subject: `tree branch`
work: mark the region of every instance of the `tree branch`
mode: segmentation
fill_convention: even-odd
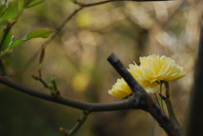
[[[130,104],[129,99],[117,102],[110,103],[106,103],[100,104],[101,103],[96,104],[92,103],[88,103],[80,102],[61,97],[58,99],[53,97],[49,94],[44,93],[37,91],[33,89],[28,88],[17,83],[9,79],[8,77],[4,76],[0,76],[0,83],[1,83],[10,87],[17,90],[30,95],[46,100],[61,104],[69,106],[75,108],[83,110],[87,110],[92,112],[105,111],[109,111],[122,110],[131,109],[132,107]]]
[[[169,0],[105,0],[107,1],[103,1],[94,3],[88,3],[76,2],[76,4],[78,4],[82,7],[86,7],[95,6],[108,3],[112,2],[121,1],[119,2],[124,1],[138,2],[144,2],[157,1],[171,1]]]
[[[137,82],[126,68],[120,61],[112,52],[108,58],[108,60],[117,71],[125,80],[135,94],[130,99],[131,102],[134,107],[134,103],[135,105],[135,106],[148,112],[152,115],[161,126],[169,135],[170,136],[182,136],[181,132],[176,128],[176,127],[168,118],[148,94],[146,92]]]

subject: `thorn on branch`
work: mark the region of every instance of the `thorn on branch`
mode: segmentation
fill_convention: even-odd
[[[64,133],[64,136],[68,136],[68,133],[69,131],[61,127],[60,128],[59,130]]]
[[[82,7],[85,7],[87,5],[85,4],[80,2],[76,3]]]

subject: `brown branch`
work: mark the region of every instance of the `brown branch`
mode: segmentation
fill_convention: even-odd
[[[120,61],[112,52],[111,54],[108,59],[108,60],[111,64],[117,71],[125,80],[128,84],[134,93],[135,93],[133,97],[130,98],[131,104],[134,106],[135,103],[135,108],[139,108],[144,110],[150,113],[156,120],[161,126],[169,135],[170,136],[182,136],[181,132],[176,128],[176,127],[168,118],[148,94],[146,92],[137,82],[133,77],[128,71],[126,68]]]
[[[116,2],[121,1],[119,2],[124,1],[138,2],[144,2],[157,1],[171,1],[169,0],[105,0],[107,1],[103,1],[94,3],[88,3],[90,4],[86,3],[76,2],[76,4],[80,5],[82,7],[86,7],[95,6],[108,3],[113,2],[114,2],[118,1]]]
[[[0,76],[0,83],[8,86],[12,88],[22,92],[39,98],[50,101],[61,104],[76,108],[78,109],[92,111],[92,112],[103,111],[109,111],[122,110],[131,109],[132,107],[130,104],[129,99],[117,102],[111,103],[106,103],[102,104],[98,103],[99,104],[89,103],[80,102],[73,100],[72,100],[65,98],[61,97],[58,99],[57,99],[53,97],[49,94],[44,93],[21,85],[9,79],[8,77],[4,76]]]

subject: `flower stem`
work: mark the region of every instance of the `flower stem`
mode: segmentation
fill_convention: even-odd
[[[160,108],[161,108],[160,104],[157,97],[156,93],[154,93],[156,100]]]
[[[162,81],[160,84],[160,93],[162,96]],[[162,97],[161,99],[161,106],[163,112],[164,110]]]
[[[164,83],[166,92],[165,91],[166,97],[164,100],[166,104],[169,116],[169,118],[176,126],[180,131],[183,135],[185,133],[182,127],[178,121],[174,112],[173,108],[169,95],[169,84],[170,83],[166,82]]]

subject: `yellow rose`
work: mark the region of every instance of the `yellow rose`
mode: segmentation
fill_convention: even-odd
[[[119,98],[126,98],[130,96],[131,94],[132,96],[132,90],[131,89],[124,80],[125,79],[117,79],[117,81],[115,85],[114,84],[112,89],[108,91],[109,94]]]
[[[185,76],[185,72],[183,72],[183,67],[181,67],[175,64],[174,60],[171,59],[171,58],[163,56],[160,59],[159,55],[151,55],[147,57],[140,57],[140,66],[139,66],[135,63],[134,65],[132,64],[129,65],[129,71],[133,76],[139,83],[148,93],[150,92],[155,93],[157,89],[160,82],[167,82],[172,80],[176,80],[181,78]]]
[[[185,72],[183,71],[183,67],[181,67],[175,64],[174,60],[171,59],[171,58],[163,56],[160,59],[159,55],[151,55],[147,57],[140,57],[140,63],[139,67],[136,63],[132,64],[129,65],[129,71],[141,86],[149,93],[149,92],[154,93],[157,91],[160,82],[167,82],[172,80],[176,80],[181,78],[185,76]],[[125,81],[122,79],[118,79],[116,84],[114,85],[112,89],[108,91],[108,93],[116,97],[121,98],[126,98],[132,95],[132,91]]]

